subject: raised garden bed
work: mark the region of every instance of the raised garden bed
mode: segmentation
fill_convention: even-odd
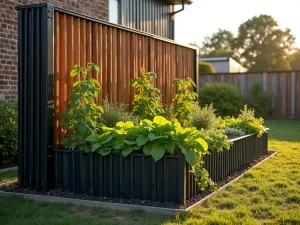
[[[132,154],[125,158],[117,152],[105,157],[96,154],[79,151],[61,150],[57,149],[54,151],[55,179],[55,188],[80,194],[84,194],[112,198],[133,199],[148,200],[162,202],[173,202],[184,205],[189,200],[201,193],[194,179],[193,175],[189,173],[190,167],[185,161],[184,156],[166,156],[161,160],[155,163],[151,157],[140,154]],[[210,155],[204,156],[204,166],[208,171],[213,181],[219,182],[225,179],[229,175],[244,168],[256,159],[267,152],[267,146],[268,136],[266,132],[262,137],[258,138],[255,134],[249,135],[234,139],[230,150],[225,150],[221,152],[214,152]]]

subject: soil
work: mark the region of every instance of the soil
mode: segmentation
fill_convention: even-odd
[[[185,209],[209,195],[212,191],[207,190],[187,201],[185,205],[169,202],[156,202],[148,200],[128,199],[123,199],[104,197],[91,196],[86,194],[76,194],[68,191],[64,191],[60,189],[56,189],[45,192],[38,192],[34,190],[19,188],[17,182],[13,183],[0,186],[0,191],[10,192],[14,192],[28,194],[41,195],[59,197],[79,199],[88,200],[109,202],[118,203],[138,205],[157,207],[181,209]],[[235,172],[230,175],[224,180],[220,182],[216,183],[218,189],[230,182],[245,172],[249,169],[257,164],[275,152],[273,151],[268,151],[268,153],[260,157],[254,161],[250,164],[239,171]]]

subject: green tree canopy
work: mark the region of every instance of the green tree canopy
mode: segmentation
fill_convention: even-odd
[[[263,70],[286,70],[290,68],[288,57],[295,39],[291,33],[289,29],[284,30],[278,29],[278,24],[271,16],[267,15],[259,15],[261,16],[256,16],[251,19],[240,25],[238,35],[235,41],[234,47],[242,64],[247,67],[252,71]]]
[[[290,62],[291,68],[293,70],[300,70],[300,49],[299,49],[294,53],[292,54]]]
[[[238,33],[236,37],[229,31],[220,29],[210,37],[206,37],[200,50],[201,57],[220,57],[225,56],[233,58],[249,69],[250,71],[269,70],[287,70],[291,69],[289,57],[295,40],[295,38],[289,29],[284,30],[278,29],[278,24],[270,15],[261,15],[259,16],[255,16],[239,26]]]

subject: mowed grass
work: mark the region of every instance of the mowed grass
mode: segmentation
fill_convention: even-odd
[[[17,180],[17,170],[15,169],[11,169],[13,170],[9,170],[5,172],[0,173],[0,184],[2,183],[6,183],[8,182]]]
[[[0,197],[0,224],[9,224],[13,225],[24,224],[62,224],[66,225],[71,224],[134,224],[150,225],[159,224],[169,225],[178,224],[187,224],[191,225],[198,224],[220,225],[235,224],[300,224],[300,121],[280,120],[274,121],[266,121],[267,126],[271,129],[269,133],[269,149],[277,151],[278,154],[258,167],[246,173],[243,179],[232,185],[231,187],[212,198],[204,206],[194,210],[186,216],[182,216],[170,217],[145,213],[140,211],[124,212],[79,206],[36,202],[18,197]]]

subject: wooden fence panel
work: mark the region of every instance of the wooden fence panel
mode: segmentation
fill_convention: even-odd
[[[239,74],[235,73],[231,74],[230,73],[210,74],[202,74],[199,76],[198,83],[199,87],[201,87],[206,83],[223,82],[232,84],[236,85],[245,96],[249,96],[252,86],[257,82],[261,82],[264,90],[272,93],[272,118],[283,118],[300,119],[300,71],[276,71],[272,72],[268,72],[246,73]]]
[[[54,17],[54,77],[55,81],[54,106],[54,122],[55,146],[65,137],[59,125],[59,117],[62,112],[67,109],[67,105],[69,100],[74,79],[68,75],[74,65],[77,64],[84,66],[89,62],[93,62],[99,65],[101,71],[98,76],[94,72],[89,74],[99,81],[101,85],[101,90],[97,101],[99,102],[106,97],[113,102],[121,102],[129,104],[132,102],[134,95],[134,89],[129,86],[130,80],[140,75],[139,69],[144,67],[148,70],[157,73],[158,77],[155,81],[155,86],[161,90],[162,100],[164,104],[170,104],[176,90],[172,85],[172,81],[176,78],[185,78],[190,77],[196,81],[196,50],[149,34],[142,33],[116,26],[90,18],[86,18],[76,14],[60,10],[55,10]]]

